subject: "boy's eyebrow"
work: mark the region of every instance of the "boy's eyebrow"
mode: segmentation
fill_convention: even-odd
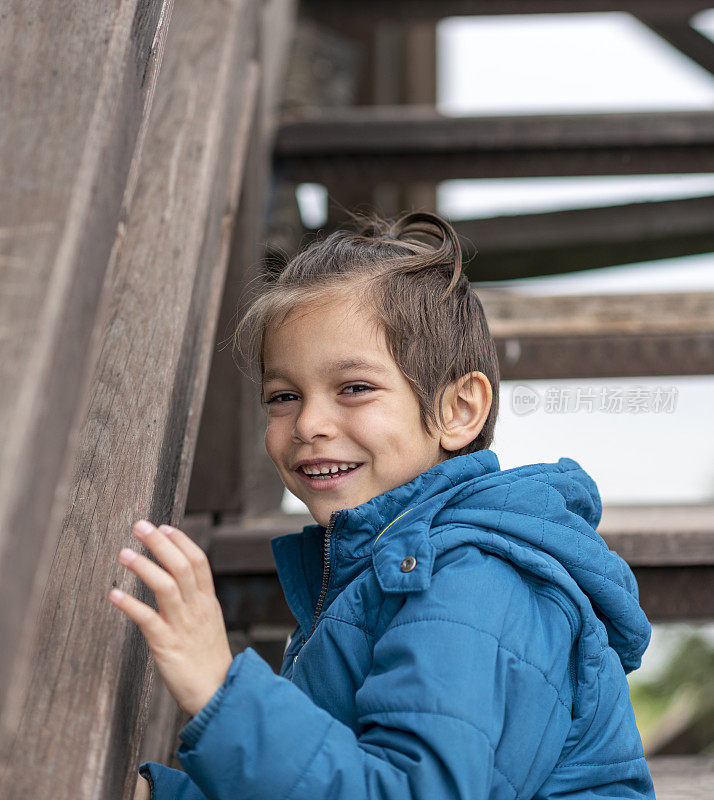
[[[326,364],[321,373],[326,375],[354,370],[362,370],[384,375],[388,374],[388,370],[384,367],[378,364],[359,359],[343,359]],[[279,379],[285,377],[281,371],[274,369],[269,369],[264,372],[263,381],[265,383],[271,380]]]

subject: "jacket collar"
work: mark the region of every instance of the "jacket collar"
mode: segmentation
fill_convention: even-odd
[[[419,591],[428,587],[431,579],[435,551],[428,535],[435,515],[443,506],[446,496],[457,493],[464,483],[501,469],[496,454],[489,449],[449,459],[422,473],[411,481],[381,494],[364,503],[337,513],[331,536],[330,578],[324,609],[328,606],[341,589],[372,561],[382,590],[386,592],[402,592]],[[309,631],[322,582],[323,548],[326,529],[320,525],[308,525],[300,532],[272,539],[271,543],[278,574],[289,606],[303,630]],[[416,565],[408,573],[401,570],[402,561],[410,556],[416,559]]]

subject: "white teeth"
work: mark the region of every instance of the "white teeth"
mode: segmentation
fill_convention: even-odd
[[[347,471],[355,468],[359,465],[354,462],[347,463],[345,462],[339,462],[341,463],[336,463],[320,465],[303,465],[301,468],[305,474],[313,476],[331,475],[341,471]]]

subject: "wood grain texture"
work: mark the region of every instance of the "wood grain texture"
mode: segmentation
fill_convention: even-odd
[[[71,464],[87,384],[97,350],[91,337],[102,285],[116,239],[117,223],[130,205],[133,187],[130,166],[139,157],[173,0],[128,0],[74,3],[70,12],[62,4],[12,0],[4,3],[0,31],[0,97],[4,98],[0,141],[0,485],[0,633],[0,703],[6,715],[16,719],[17,697],[8,693],[13,677],[27,674],[31,631],[67,499]]]
[[[107,594],[113,583],[151,603],[150,592],[116,561],[122,545],[136,545],[130,534],[130,522],[144,516],[155,522],[180,522],[216,320],[246,151],[246,135],[254,110],[258,71],[254,56],[257,33],[257,4],[251,0],[213,0],[201,4],[180,0],[176,6],[129,217],[105,288],[105,314],[99,336],[100,350],[79,442],[70,501],[44,593],[36,635],[34,668],[25,678],[31,690],[0,787],[14,796],[109,799],[132,796],[139,747],[148,712],[152,678],[145,641],[138,628],[108,602]]]

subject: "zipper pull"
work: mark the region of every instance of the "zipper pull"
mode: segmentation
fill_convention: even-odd
[[[292,683],[293,679],[296,663],[301,650],[299,650],[296,654],[293,659],[292,665],[292,669],[290,679]],[[304,635],[302,637],[302,644],[304,647],[306,641]]]

